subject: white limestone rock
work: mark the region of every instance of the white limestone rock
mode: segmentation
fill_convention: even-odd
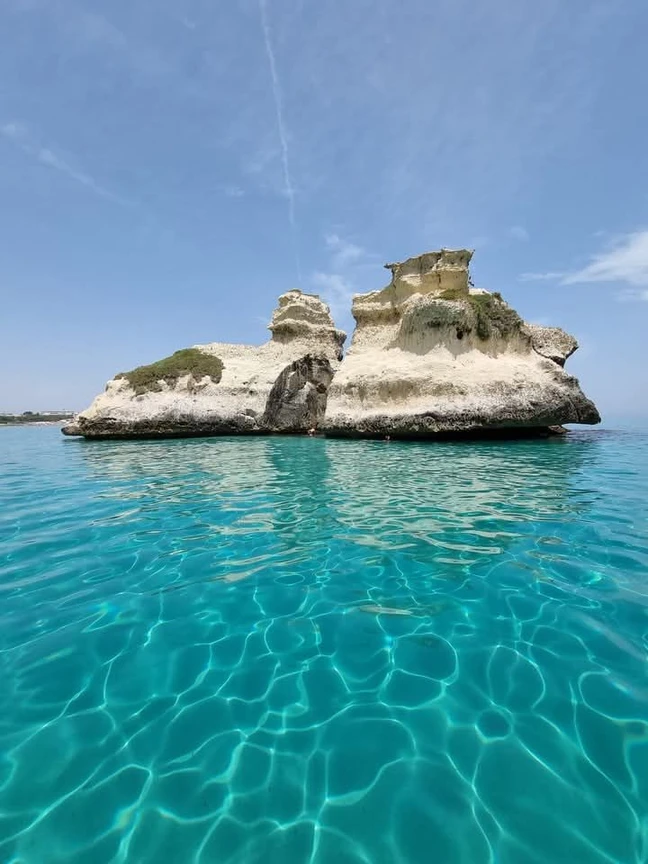
[[[117,377],[108,382],[105,392],[63,429],[64,433],[92,438],[176,436],[215,434],[250,434],[278,431],[305,431],[319,424],[323,417],[328,387],[340,360],[345,334],[334,326],[328,306],[316,296],[294,290],[281,296],[269,327],[273,337],[261,346],[214,343],[194,346],[199,350],[217,356],[224,364],[219,382],[206,377],[197,381],[189,374],[171,384],[159,380],[156,390],[138,395],[125,377]]]
[[[577,380],[566,373],[561,366],[576,347],[576,341],[556,328],[538,328],[526,324],[497,294],[471,288],[468,267],[472,254],[469,250],[441,250],[387,266],[393,277],[386,289],[354,297],[352,311],[357,324],[352,342],[329,390],[324,429],[328,434],[413,437],[446,434],[540,431],[567,423],[600,423],[598,411],[582,392]]]

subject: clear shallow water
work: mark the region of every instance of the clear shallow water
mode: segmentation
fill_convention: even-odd
[[[225,864],[395,864],[504,864],[646,862],[648,851],[648,435],[582,432],[565,441],[434,445],[292,439],[199,440],[152,443],[91,443],[63,439],[56,428],[0,429],[0,861],[15,864]]]

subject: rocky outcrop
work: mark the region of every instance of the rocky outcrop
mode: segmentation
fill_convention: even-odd
[[[113,378],[92,404],[63,429],[65,434],[97,438],[159,437],[225,434],[249,434],[275,432],[304,432],[321,424],[325,411],[328,386],[340,361],[345,334],[334,326],[328,307],[316,296],[290,291],[280,297],[269,328],[273,337],[263,346],[250,346],[216,343],[196,346],[157,363]],[[195,362],[197,357],[205,361],[205,356],[219,359],[220,363]]]
[[[597,409],[583,394],[577,381],[563,370],[564,361],[578,347],[574,339],[559,329],[527,325],[499,294],[472,288],[468,268],[472,253],[467,250],[440,250],[386,266],[393,275],[386,289],[354,297],[352,312],[357,323],[352,342],[329,390],[324,429],[328,434],[345,435],[420,437],[449,434],[487,434],[510,430],[519,434],[544,430],[564,424],[601,422]]]
[[[66,434],[91,438],[142,437],[306,432],[314,428],[331,435],[412,437],[545,433],[572,423],[596,424],[601,420],[593,403],[582,393],[578,381],[563,370],[566,359],[578,348],[575,339],[560,329],[527,324],[498,294],[473,287],[469,276],[470,250],[441,250],[387,265],[393,277],[385,289],[354,297],[352,312],[357,322],[351,347],[342,361],[345,334],[335,328],[328,308],[318,297],[293,290],[281,296],[269,327],[272,337],[259,347],[214,343],[186,348],[163,360],[116,376],[90,406],[63,429]]]
[[[578,348],[578,343],[574,337],[557,327],[548,327],[530,324],[525,324],[525,330],[530,336],[533,349],[539,354],[557,363],[562,367],[566,361]]]

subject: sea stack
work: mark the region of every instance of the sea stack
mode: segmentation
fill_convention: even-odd
[[[357,323],[350,348],[342,360],[345,334],[335,327],[328,307],[319,297],[294,290],[281,296],[269,326],[271,339],[261,347],[213,343],[182,350],[162,360],[115,376],[90,406],[62,429],[65,434],[97,438],[174,437],[200,435],[326,432],[330,436],[393,438],[547,434],[567,424],[595,424],[601,421],[596,407],[583,393],[577,380],[563,369],[566,360],[578,347],[575,339],[560,329],[527,324],[498,294],[473,287],[468,273],[472,251],[442,249],[386,266],[391,272],[391,283],[382,290],[355,296],[351,310]]]
[[[228,434],[255,434],[277,432],[305,432],[320,425],[323,420],[328,388],[341,359],[345,334],[334,326],[328,306],[316,296],[293,290],[280,297],[269,327],[272,339],[260,346],[213,343],[182,350],[161,361],[115,376],[89,407],[63,428],[63,434],[97,438],[173,437]]]
[[[563,370],[565,360],[577,349],[577,341],[560,329],[529,325],[497,294],[473,287],[468,273],[472,251],[442,249],[386,266],[391,272],[391,281],[385,289],[354,297],[352,311],[356,324],[351,344],[330,388],[324,426],[327,434],[348,436],[430,437],[451,435],[542,434],[564,424],[601,422],[596,407],[583,393],[576,379]]]

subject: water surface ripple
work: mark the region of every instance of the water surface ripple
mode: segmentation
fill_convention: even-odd
[[[563,441],[413,444],[280,438],[104,443],[64,440],[56,428],[0,429],[0,862],[11,864],[341,864],[643,864],[648,858],[648,436],[638,433],[580,432]]]

